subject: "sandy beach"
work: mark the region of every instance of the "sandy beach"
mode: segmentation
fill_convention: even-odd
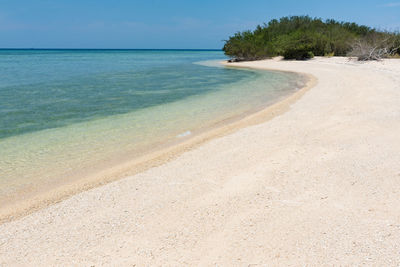
[[[313,76],[316,82],[312,87],[234,126],[215,138],[208,138],[165,163],[136,174],[75,195],[65,200],[13,221],[0,224],[0,266],[247,266],[362,265],[399,266],[400,259],[400,59],[394,59],[377,62],[360,63],[339,58],[318,58],[308,61],[283,61],[279,59],[228,64],[232,66],[298,72]]]

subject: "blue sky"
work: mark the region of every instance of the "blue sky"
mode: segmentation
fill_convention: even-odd
[[[6,48],[222,48],[223,40],[238,30],[253,29],[256,25],[282,16],[307,14],[311,16],[356,22],[383,29],[400,30],[400,1],[392,0],[338,0],[334,1],[316,0],[205,0],[198,1],[190,0],[0,0],[0,47]]]

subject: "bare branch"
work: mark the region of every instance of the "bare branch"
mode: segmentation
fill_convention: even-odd
[[[394,43],[393,38],[389,37],[385,37],[379,34],[372,34],[354,42],[352,46],[352,50],[347,54],[352,57],[357,57],[358,61],[380,60],[394,55],[398,51],[399,47],[394,47]]]

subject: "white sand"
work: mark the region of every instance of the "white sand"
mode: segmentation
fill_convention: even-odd
[[[244,128],[230,135],[215,139],[163,165],[144,172],[74,196],[67,200],[36,212],[21,219],[0,225],[0,266],[26,265],[33,266],[63,265],[68,266],[112,265],[117,266],[194,266],[338,265],[369,265],[398,266],[400,262],[400,60],[390,60],[361,64],[342,58],[320,58],[305,62],[281,61],[274,60],[234,64],[242,66],[297,71],[314,75],[319,83],[310,90],[285,113],[261,124]]]

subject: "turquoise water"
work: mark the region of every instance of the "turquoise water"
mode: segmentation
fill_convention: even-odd
[[[151,149],[195,134],[200,131],[247,113],[263,108],[301,87],[301,78],[295,74],[237,69],[222,67],[216,62],[225,59],[222,51],[131,50],[0,50],[0,201],[27,191],[35,191],[42,185],[69,179],[77,173],[82,173],[108,162],[118,162],[121,158],[139,156]]]
[[[0,95],[2,103],[0,107],[0,138],[51,128],[63,126],[78,122],[96,119],[112,115],[126,113],[152,106],[168,103],[194,95],[202,94],[215,90],[219,84],[235,82],[255,75],[251,73],[245,73],[221,68],[217,69],[192,64],[193,62],[209,59],[224,59],[220,52],[160,51],[104,51],[100,50],[66,51],[4,51],[0,52],[1,61],[0,66]]]

